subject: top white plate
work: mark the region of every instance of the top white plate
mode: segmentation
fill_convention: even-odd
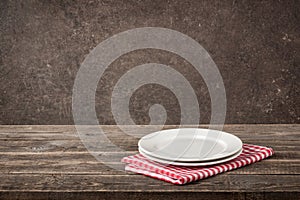
[[[214,130],[209,129],[187,128],[181,128],[177,129],[172,129],[160,131],[149,134],[145,136],[140,139],[138,145],[141,150],[145,153],[151,156],[158,158],[175,161],[186,162],[206,161],[211,160],[219,159],[230,156],[238,152],[242,149],[242,141],[237,137],[231,134],[225,132]]]

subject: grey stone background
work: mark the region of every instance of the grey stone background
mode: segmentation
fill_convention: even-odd
[[[98,43],[115,34],[132,28],[149,26],[170,28],[182,32],[199,42],[209,53],[219,68],[223,78],[227,94],[227,112],[226,123],[300,123],[299,79],[300,71],[300,26],[300,1],[220,1],[186,1],[182,0],[166,1],[159,0],[133,1],[128,0],[120,1],[16,1],[0,0],[0,124],[73,124],[71,105],[72,89],[76,73],[85,57]],[[96,108],[100,124],[114,124],[114,120],[110,112],[110,100],[112,89],[118,79],[128,70],[140,64],[154,62],[170,65],[184,75],[190,82],[198,97],[202,118],[200,123],[208,123],[210,119],[210,101],[207,89],[200,75],[196,73],[192,66],[183,59],[171,53],[150,49],[137,51],[124,55],[113,63],[99,82],[96,98]],[[131,99],[130,112],[137,124],[145,124],[149,123],[148,110],[153,103],[161,103],[167,109],[168,117],[167,124],[178,124],[180,119],[180,108],[175,96],[168,89],[158,85],[146,85],[136,91]]]

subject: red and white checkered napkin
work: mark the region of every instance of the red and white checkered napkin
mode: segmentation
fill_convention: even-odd
[[[221,173],[239,168],[259,161],[264,159],[274,154],[274,152],[272,148],[262,146],[247,144],[243,144],[243,150],[241,154],[236,158],[230,161],[220,164],[203,167],[189,167],[169,165],[164,165],[146,158],[142,154],[137,154],[132,156],[124,157],[121,161],[127,164],[125,170],[145,175],[154,178],[175,184],[180,185],[186,184],[195,181],[203,179]]]

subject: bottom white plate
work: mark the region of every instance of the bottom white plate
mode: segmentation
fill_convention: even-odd
[[[240,151],[233,155],[225,158],[214,160],[213,160],[206,162],[205,161],[201,162],[181,162],[173,161],[162,159],[147,155],[147,154],[140,149],[139,148],[139,152],[145,157],[151,160],[161,163],[170,165],[183,166],[205,166],[218,164],[229,161],[237,157],[241,154],[243,149],[240,150]]]

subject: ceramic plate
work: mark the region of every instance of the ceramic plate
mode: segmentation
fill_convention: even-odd
[[[141,138],[138,143],[139,149],[149,156],[154,157],[160,159],[169,160],[179,162],[192,162],[207,161],[225,158],[235,154],[239,152],[242,148],[242,141],[237,137],[229,133],[224,132],[215,130],[208,129],[190,128],[180,128],[178,129],[172,129],[155,132],[147,135]]]
[[[210,161],[196,162],[181,162],[166,160],[153,157],[148,155],[142,151],[140,149],[140,153],[144,156],[149,159],[160,163],[169,165],[184,166],[206,166],[218,164],[226,162],[231,160],[237,157],[242,153],[242,148],[241,150],[237,152],[237,153],[225,158],[221,159],[214,160]]]

